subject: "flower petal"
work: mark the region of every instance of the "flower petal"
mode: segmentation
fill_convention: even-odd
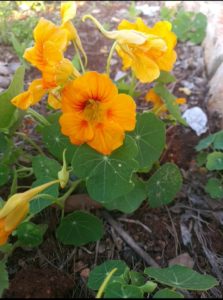
[[[71,20],[76,16],[76,12],[77,8],[76,2],[72,1],[67,2],[61,3],[61,14],[62,24],[66,23],[66,22]]]
[[[88,146],[89,145],[97,151],[105,155],[109,155],[114,150],[120,147],[123,143],[124,136],[124,132],[122,128],[117,124],[108,121],[108,122],[97,124],[94,129],[94,138],[88,142]]]

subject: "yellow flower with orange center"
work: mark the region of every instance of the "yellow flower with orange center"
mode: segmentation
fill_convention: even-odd
[[[153,112],[158,115],[160,115],[166,112],[167,110],[167,108],[165,104],[162,100],[160,96],[153,90],[155,89],[150,89],[146,95],[145,98],[147,102],[151,102],[153,105]],[[184,98],[177,98],[175,101],[175,103],[181,105],[186,103],[186,99]]]
[[[87,72],[67,85],[62,92],[62,115],[59,121],[61,126],[61,130],[64,135],[69,136],[71,143],[78,145],[86,143],[100,153],[107,155],[122,145],[125,135],[125,131],[131,131],[135,128],[136,116],[136,106],[134,100],[130,96],[123,94],[118,94],[118,90],[109,77],[105,74],[100,74],[96,72]]]

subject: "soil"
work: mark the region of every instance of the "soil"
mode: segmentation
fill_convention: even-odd
[[[180,254],[188,253],[196,270],[216,276],[223,283],[220,273],[223,269],[221,262],[213,263],[206,248],[210,250],[213,255],[220,257],[223,251],[222,234],[222,223],[216,212],[221,212],[222,206],[216,208],[216,204],[204,193],[204,186],[206,179],[206,174],[204,170],[196,166],[194,148],[200,139],[209,133],[198,137],[191,129],[180,126],[176,126],[168,129],[167,134],[168,149],[161,158],[161,163],[169,161],[176,163],[181,169],[184,179],[183,188],[172,205],[159,209],[151,209],[146,202],[133,214],[127,215],[115,212],[111,213],[114,219],[118,219],[121,225],[135,241],[140,246],[162,267],[166,267],[171,259],[177,259]],[[104,219],[105,235],[99,242],[89,244],[85,247],[79,247],[75,248],[61,245],[54,236],[55,229],[59,221],[59,214],[56,208],[48,208],[33,221],[48,223],[48,228],[41,246],[36,250],[18,248],[10,258],[8,264],[10,280],[10,285],[5,294],[5,298],[89,298],[95,295],[86,288],[87,277],[92,268],[108,259],[122,259],[135,270],[143,270],[145,263],[119,236]],[[104,72],[106,62],[107,52],[112,43],[104,38],[90,21],[81,22],[81,17],[89,12],[103,23],[109,22],[110,28],[115,28],[122,18],[128,18],[128,8],[132,2],[128,1],[122,2],[103,1],[99,2],[79,1],[75,23],[88,57],[88,69]],[[173,72],[177,79],[176,83],[170,87],[175,97],[187,97],[187,104],[182,107],[182,112],[189,107],[199,106],[207,113],[206,109],[207,81],[203,59],[202,47],[192,45],[188,43],[178,43],[177,49],[178,59]],[[39,142],[32,119],[25,118],[21,130],[28,133]],[[198,295],[200,297],[221,297],[223,292],[222,286]],[[138,86],[144,94],[137,101],[140,108],[147,109],[149,105],[142,100],[149,87],[149,85]],[[213,132],[218,129],[217,117],[208,115],[209,121],[209,131]],[[0,52],[7,53],[5,61],[18,61],[10,48],[6,47]],[[111,76],[115,76],[116,72],[121,68],[120,60],[114,55]],[[37,73],[31,68],[26,74],[26,84],[36,77]],[[150,25],[159,19],[158,13],[151,17],[141,15]],[[138,225],[127,220],[139,220],[149,229],[150,233]],[[35,107],[41,112],[48,113],[43,102]],[[178,88],[185,87],[191,90],[191,95],[187,96]],[[150,6],[160,6],[163,2],[155,1],[150,1]],[[98,207],[94,207],[94,213],[99,216],[101,212]],[[68,48],[68,58],[72,58],[73,52]],[[81,202],[81,195],[79,209],[86,209]],[[138,4],[145,4],[147,1],[137,1]],[[78,209],[77,205],[71,209]],[[56,14],[54,19],[59,19]]]

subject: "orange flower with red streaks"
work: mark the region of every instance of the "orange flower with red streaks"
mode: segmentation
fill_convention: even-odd
[[[97,151],[105,155],[109,155],[114,150],[120,147],[123,143],[125,135],[125,131],[131,131],[135,128],[136,118],[136,105],[133,99],[129,95],[123,94],[118,94],[117,88],[106,74],[100,74],[96,72],[87,72],[67,85],[62,92],[62,115],[59,121],[61,126],[61,130],[64,135],[69,136],[71,143],[78,145],[86,143]]]

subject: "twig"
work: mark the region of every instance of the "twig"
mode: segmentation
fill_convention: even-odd
[[[113,219],[109,213],[105,211],[102,211],[102,215],[106,220],[115,230],[126,243],[143,259],[147,264],[152,266],[155,267],[160,267],[151,256],[147,254],[144,250],[140,248],[128,233],[122,229],[121,225]]]
[[[142,226],[147,232],[152,233],[151,229],[144,224],[138,220],[129,219],[123,218],[118,218],[119,221],[124,222],[136,224]]]
[[[99,250],[100,240],[96,242],[95,253],[94,267],[97,265],[98,255]]]
[[[180,248],[180,244],[179,241],[178,236],[175,225],[172,218],[171,214],[167,206],[165,206],[166,209],[170,220],[171,222],[172,227],[173,231],[173,233],[175,241],[175,253],[177,257],[178,253],[178,244]]]
[[[78,248],[74,248],[74,249],[65,261],[64,264],[63,262],[59,268],[59,270],[62,270],[65,266],[65,265],[69,263],[69,262],[73,257],[76,253],[77,249]]]

